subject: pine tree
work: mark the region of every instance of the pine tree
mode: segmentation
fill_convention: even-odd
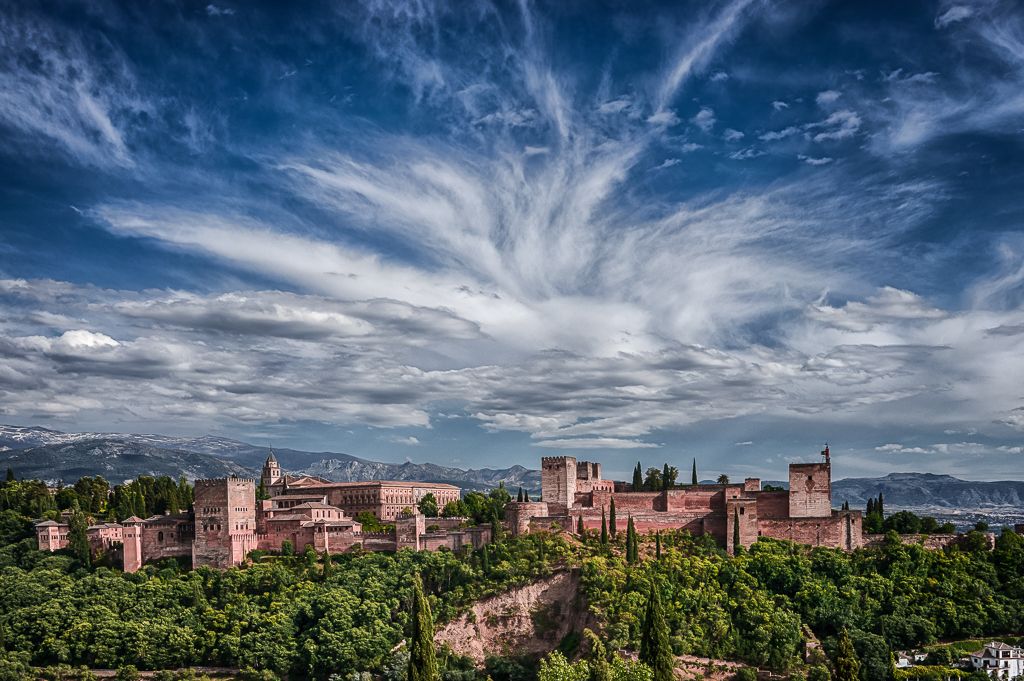
[[[661,560],[662,547],[661,540],[660,531],[657,531],[655,537],[655,555],[656,559]]]
[[[608,530],[606,517],[604,507],[602,507],[602,517],[601,526],[600,541],[602,546],[606,546],[608,543]]]
[[[666,461],[663,466],[662,478],[663,488],[664,490],[668,490],[672,488],[672,483],[669,466]]]
[[[698,485],[698,480],[696,462],[695,457],[693,460],[692,468],[691,485]]]
[[[739,511],[738,507],[734,509],[733,545],[733,551],[734,555],[739,554],[741,547],[740,536]]]
[[[617,536],[617,531],[616,510],[614,496],[610,499],[609,522],[609,527],[610,535],[613,539]]]
[[[585,535],[585,529],[583,520],[582,515],[578,517],[577,526],[577,534],[581,536]]]
[[[519,487],[518,492],[517,498],[517,502],[522,503],[524,500],[523,495],[523,491],[522,487]]]
[[[634,524],[631,516],[629,516],[627,525],[626,548],[626,561],[631,564],[638,562],[638,541]]]
[[[833,660],[835,673],[833,677],[833,681],[859,681],[859,676],[860,664],[855,650],[847,630],[843,629],[840,634],[835,659]]]
[[[424,595],[421,577],[417,572],[413,579],[413,597],[411,617],[411,631],[408,641],[409,656],[408,681],[439,681],[440,678],[434,645],[434,625],[429,603]]]
[[[639,654],[639,661],[649,666],[653,672],[652,681],[673,681],[674,677],[673,671],[674,661],[669,639],[669,630],[663,613],[661,599],[654,579],[652,579],[649,594],[647,606],[642,625]]]
[[[632,487],[633,491],[641,491],[643,488],[643,476],[641,464],[638,460],[635,470],[634,468]]]
[[[68,546],[72,554],[76,558],[86,566],[91,566],[91,550],[88,539],[87,532],[87,522],[85,516],[81,511],[76,509],[69,519]]]

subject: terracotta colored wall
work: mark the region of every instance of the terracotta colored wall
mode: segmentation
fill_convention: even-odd
[[[195,540],[193,544],[193,566],[227,567],[241,563],[247,552],[257,547],[255,509],[255,482],[251,479],[227,478],[210,480],[197,480],[195,484]]]
[[[542,487],[542,499],[548,503],[552,513],[563,513],[575,499],[577,479],[577,460],[573,457],[561,456],[563,457],[542,457],[541,463]]]
[[[789,494],[785,491],[778,492],[761,492],[757,493],[756,497],[758,504],[758,514],[760,518],[785,519],[789,517]]]
[[[192,544],[194,536],[191,530],[191,523],[175,523],[148,524],[140,526],[140,535],[141,557],[143,564],[171,557],[192,556]]]

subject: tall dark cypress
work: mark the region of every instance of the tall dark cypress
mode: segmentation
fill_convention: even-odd
[[[668,490],[672,488],[672,483],[670,473],[669,466],[666,461],[663,466],[662,479],[663,489]]]
[[[880,515],[884,516],[884,497],[881,491],[879,493],[877,505],[877,511]]]
[[[523,493],[523,499],[526,503],[531,501],[528,490],[524,490]]]
[[[638,461],[635,469],[633,475],[633,491],[641,491],[644,485],[643,480],[643,475],[641,465],[642,464]]]
[[[673,671],[674,660],[669,640],[669,630],[664,616],[660,596],[654,579],[652,579],[648,599],[647,607],[642,625],[639,654],[639,661],[649,666],[653,672],[653,681],[673,681],[674,677]]]
[[[582,515],[578,517],[577,526],[577,534],[581,536],[585,535],[585,529],[583,520]]]
[[[627,527],[626,546],[626,561],[631,564],[638,562],[638,542],[634,523],[631,516],[629,516]]]
[[[602,507],[602,513],[601,530],[600,539],[601,545],[608,545],[608,532],[607,521],[604,507]]]
[[[739,553],[740,549],[740,536],[739,513],[738,507],[734,509],[733,545],[733,551],[734,555]]]
[[[661,531],[657,531],[655,537],[655,555],[656,559],[661,560],[662,546],[660,532]]]
[[[413,576],[413,598],[411,618],[411,632],[408,640],[410,653],[408,671],[408,681],[439,681],[439,674],[434,643],[434,625],[429,603],[424,595],[421,577],[418,573]]]
[[[696,461],[694,457],[692,467],[691,485],[697,485],[698,483]]]
[[[481,554],[481,561],[480,566],[482,572],[486,577],[490,572],[489,545],[485,544],[482,549]]]
[[[616,510],[614,496],[610,499],[609,522],[609,529],[610,535],[613,539],[617,536],[617,531]]]
[[[518,490],[517,501],[517,502],[521,502],[520,503],[524,501],[523,494],[523,490],[521,486]]]

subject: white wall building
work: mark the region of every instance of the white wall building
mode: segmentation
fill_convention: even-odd
[[[982,650],[971,654],[971,665],[976,670],[982,670],[986,672],[992,677],[998,679],[1012,680],[1018,677],[1024,677],[1024,649],[999,642],[989,642]]]

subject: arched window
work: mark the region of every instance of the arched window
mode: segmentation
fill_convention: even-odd
[[[162,543],[164,540],[164,535],[163,531],[159,531],[157,537],[158,542]]]

